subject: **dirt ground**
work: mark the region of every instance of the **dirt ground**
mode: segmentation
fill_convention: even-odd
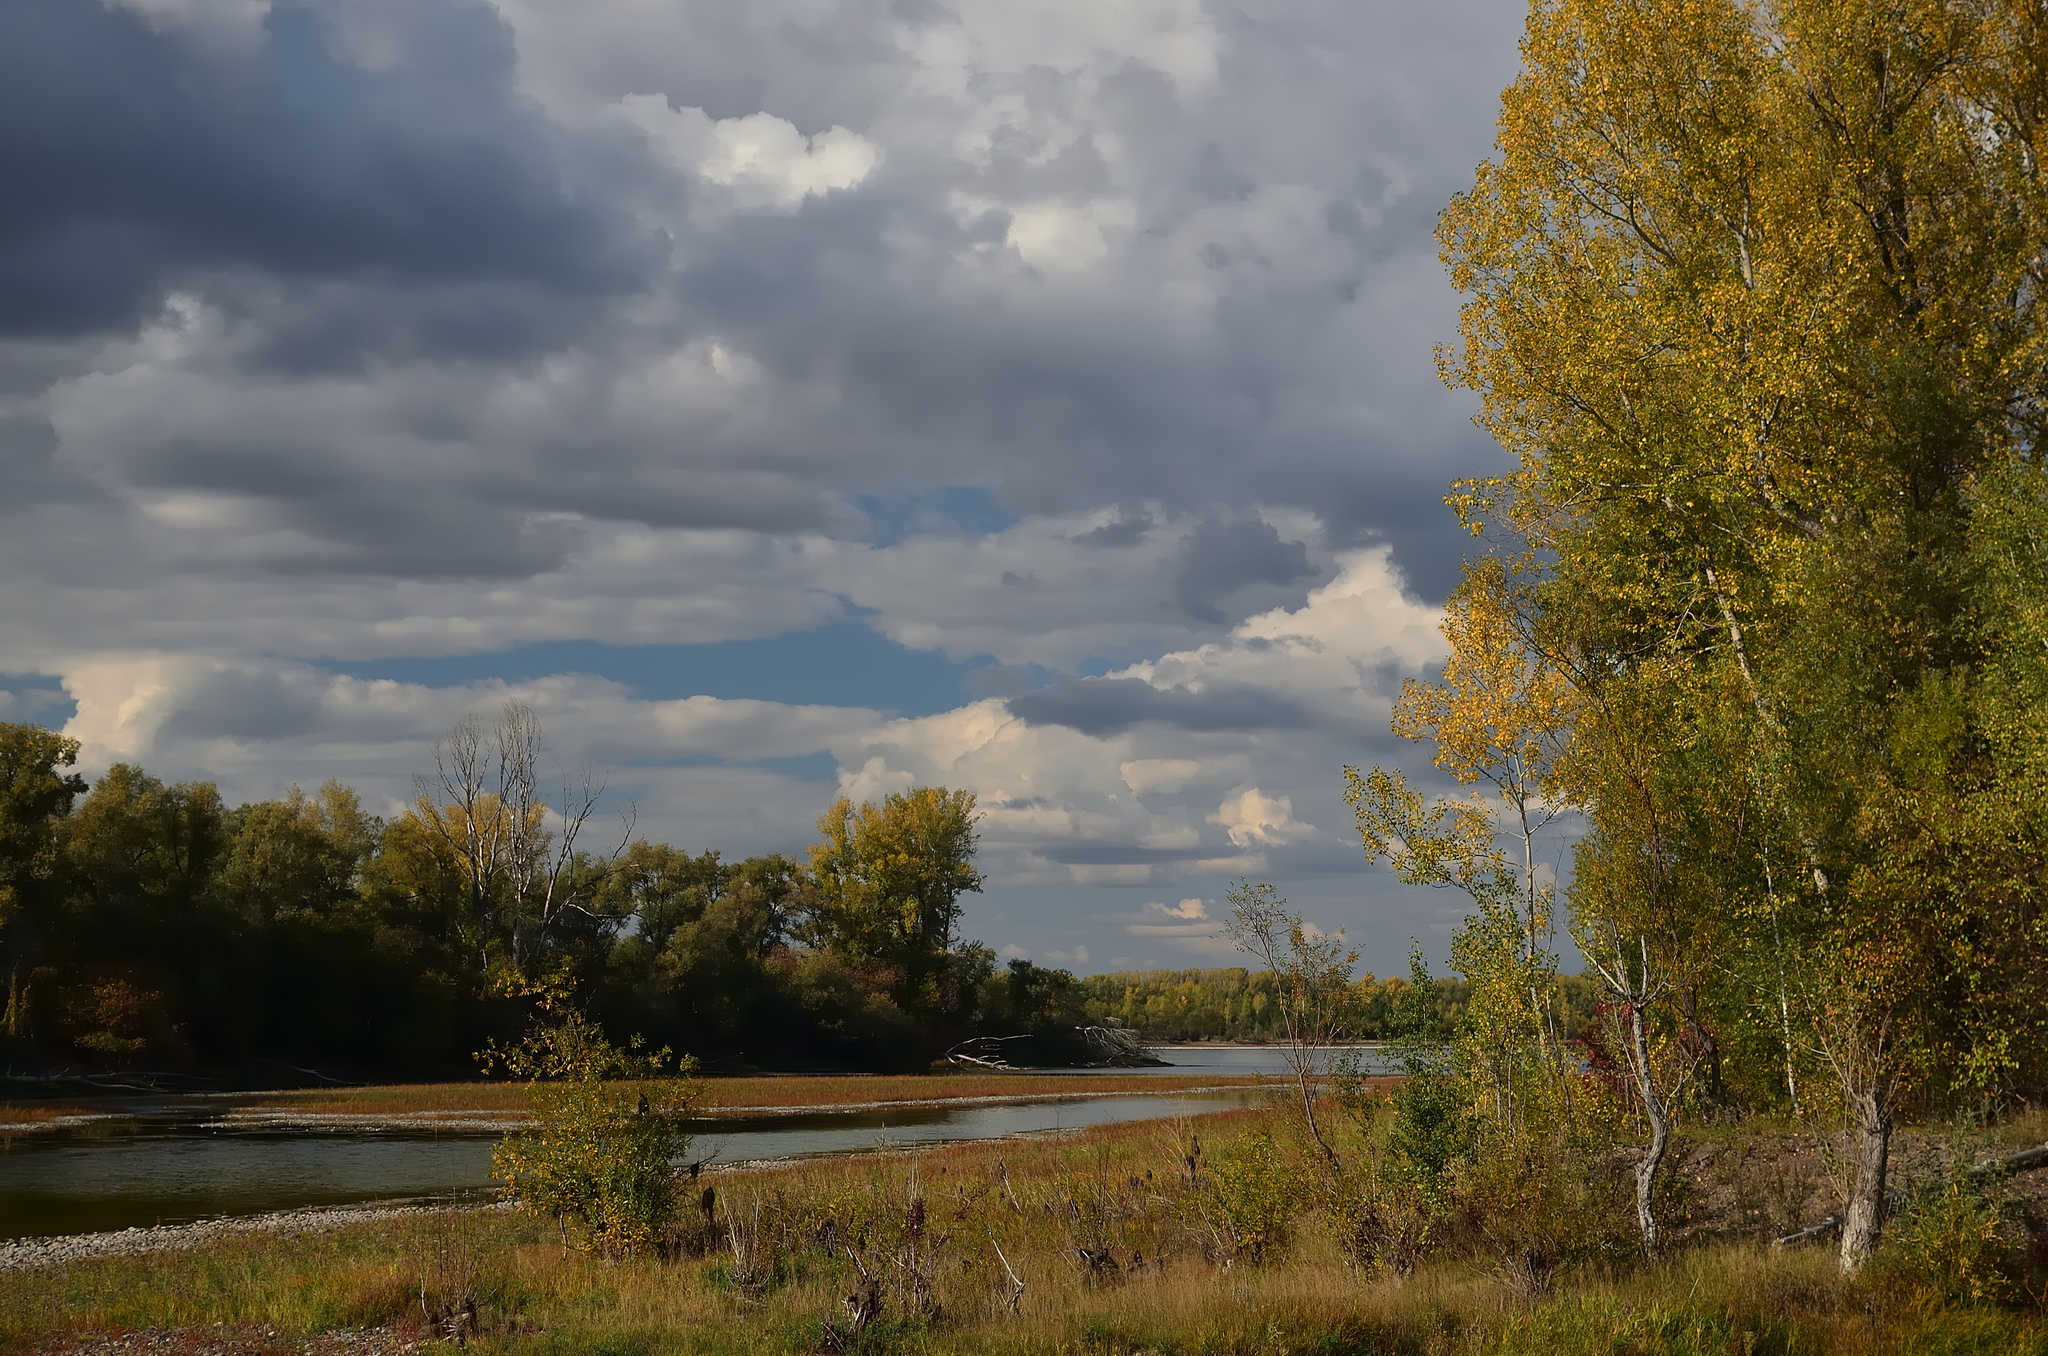
[[[1824,1134],[1768,1133],[1681,1139],[1665,1194],[1665,1209],[1676,1237],[1777,1238],[1818,1222],[1842,1210],[1853,1174],[1841,1136]],[[1895,1208],[1948,1178],[1956,1168],[2015,1151],[2021,1145],[1992,1145],[1975,1136],[1950,1136],[1911,1130],[1894,1134],[1888,1183]],[[2036,1237],[2048,1235],[2048,1169],[2007,1177],[2003,1185]]]

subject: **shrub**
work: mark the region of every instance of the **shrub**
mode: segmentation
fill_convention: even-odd
[[[1489,1257],[1511,1283],[1533,1294],[1546,1291],[1559,1267],[1591,1261],[1624,1262],[1640,1256],[1625,1180],[1588,1145],[1563,1139],[1544,1140],[1501,1137],[1483,1140],[1459,1168],[1457,1193],[1468,1243],[1483,1256]]]
[[[2000,1198],[1958,1174],[1924,1193],[1895,1222],[1875,1270],[1881,1281],[1903,1282],[1924,1296],[1955,1304],[2005,1302],[2019,1294],[2026,1233]]]
[[[1269,1131],[1256,1130],[1225,1143],[1210,1166],[1211,1230],[1224,1261],[1242,1260],[1257,1264],[1286,1245],[1290,1222],[1302,1210],[1305,1182]]]
[[[521,1043],[509,1048],[489,1047],[481,1056],[487,1072],[496,1066],[526,1080],[533,1127],[506,1135],[493,1153],[493,1172],[526,1213],[557,1220],[567,1242],[573,1229],[579,1243],[609,1258],[632,1255],[656,1245],[675,1220],[681,1196],[675,1165],[690,1145],[680,1121],[695,1103],[694,1061],[686,1057],[669,1072],[669,1049],[644,1054],[638,1036],[624,1050],[610,1043],[599,1026],[568,1006],[564,992],[545,994],[538,1019]]]

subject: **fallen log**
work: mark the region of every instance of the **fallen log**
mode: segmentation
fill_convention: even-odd
[[[1827,1217],[1818,1223],[1806,1227],[1794,1233],[1773,1240],[1772,1247],[1779,1248],[1831,1233],[1841,1226],[1843,1216],[1838,1213]]]
[[[1961,1176],[1966,1180],[1977,1181],[2048,1168],[2048,1143],[2005,1156],[1983,1161],[1963,1170]],[[1773,1240],[1772,1247],[1783,1247],[1828,1234],[1839,1228],[1843,1217],[1838,1213],[1788,1235]]]
[[[2048,1167],[2048,1143],[1999,1158],[1988,1160],[1974,1165],[1964,1174],[1969,1178],[1976,1179],[2015,1174]]]

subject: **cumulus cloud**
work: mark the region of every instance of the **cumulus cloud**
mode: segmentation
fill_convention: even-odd
[[[1200,956],[1219,957],[1234,954],[1237,948],[1233,942],[1219,934],[1217,923],[1209,917],[1207,902],[1190,896],[1170,905],[1162,901],[1148,901],[1136,918],[1122,920],[1122,931],[1127,935],[1165,944]]]
[[[1382,747],[1392,691],[1437,656],[1433,610],[1463,548],[1437,504],[1444,483],[1497,457],[1434,377],[1429,344],[1455,331],[1430,227],[1489,146],[1495,93],[1513,74],[1520,7],[1503,0],[1057,3],[671,5],[663,0],[21,0],[0,17],[0,173],[37,189],[0,206],[0,671],[60,678],[91,759],[130,758],[255,794],[332,773],[400,794],[424,744],[464,708],[518,692],[569,746],[628,763],[646,820],[760,844],[777,813],[807,827],[819,796],[943,781],[981,794],[989,856],[1006,888],[1148,890],[1227,871],[1339,871],[1331,763]],[[700,643],[766,638],[856,617],[904,647],[997,662],[958,710],[897,721],[820,696],[811,704],[649,702],[593,676],[431,686],[344,678],[337,662],[488,653],[531,642]],[[23,685],[5,712],[53,709]]]
[[[1240,847],[1259,845],[1283,845],[1315,835],[1318,831],[1311,825],[1305,825],[1294,818],[1291,798],[1284,796],[1268,796],[1257,787],[1246,787],[1223,801],[1215,814],[1208,817],[1209,822],[1220,825],[1231,842]]]
[[[811,195],[857,186],[874,168],[879,155],[872,141],[837,125],[808,138],[786,119],[765,112],[714,120],[697,107],[672,108],[662,95],[627,95],[617,106],[621,119],[643,130],[674,165],[708,182],[729,189],[737,206],[792,208]]]

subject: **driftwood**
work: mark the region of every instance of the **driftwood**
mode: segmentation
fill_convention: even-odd
[[[1003,1057],[1002,1045],[1007,1042],[1030,1039],[1029,1034],[998,1037],[988,1036],[971,1038],[953,1047],[943,1058],[952,1063],[1000,1071],[1011,1071],[1015,1068]]]
[[[2048,1167],[2048,1143],[2001,1157],[1983,1161],[1963,1170],[1959,1175],[1965,1181],[1982,1181]],[[1837,1213],[1793,1233],[1773,1240],[1772,1247],[1783,1247],[1830,1234],[1841,1227],[1843,1216]]]
[[[1819,1222],[1788,1235],[1774,1239],[1772,1243],[1773,1248],[1782,1247],[1831,1234],[1840,1227],[1843,1217],[1839,1212],[1827,1217]]]
[[[2048,1167],[2048,1144],[2043,1144],[2017,1153],[1979,1163],[1966,1170],[1965,1177],[1974,1180],[2020,1173]]]
[[[1087,1067],[1142,1067],[1160,1064],[1131,1028],[1111,1025],[1074,1027],[1072,1031],[1095,1056]],[[1004,1045],[1010,1042],[1040,1038],[1053,1033],[1024,1033],[1007,1036],[981,1036],[962,1041],[943,1056],[948,1062],[995,1071],[1014,1071],[1015,1067],[1005,1058]]]

